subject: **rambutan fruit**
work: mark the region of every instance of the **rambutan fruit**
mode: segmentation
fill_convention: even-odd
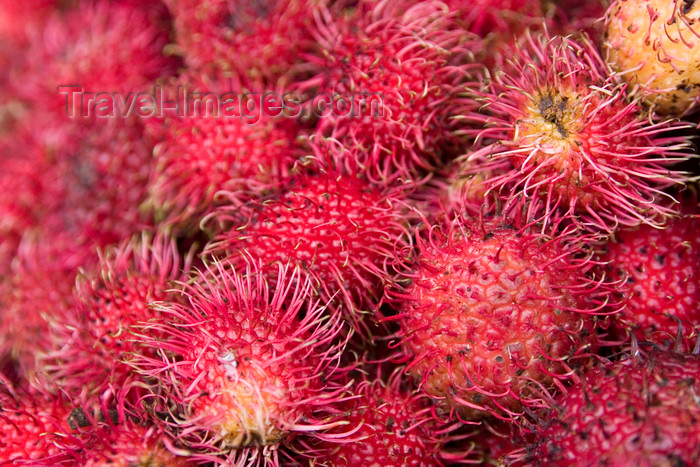
[[[185,62],[190,69],[230,73],[245,79],[265,79],[273,82],[284,77],[293,79],[302,67],[300,57],[316,45],[310,33],[318,1],[305,2],[298,0],[268,0],[251,2],[211,0],[164,0],[172,13],[177,45],[184,56]]]
[[[559,398],[554,406],[539,415],[540,424],[531,458],[532,465],[694,465],[700,457],[700,405],[697,398],[700,388],[700,358],[696,355],[685,355],[653,351],[646,355],[640,355],[594,367],[581,377],[581,382]]]
[[[697,70],[700,66],[700,31],[695,23],[700,19],[700,6],[694,0],[616,0],[607,10],[604,48],[606,61],[611,68],[623,76],[633,80],[640,86],[656,112],[677,116],[689,113],[696,109],[700,96],[700,74]]]
[[[174,467],[185,467],[195,465],[184,455],[178,455],[168,450],[165,444],[170,442],[167,435],[154,425],[148,426],[126,419],[126,421],[112,427],[103,427],[94,431],[93,436],[100,436],[100,438],[87,446],[82,454],[84,467],[123,466]],[[186,450],[181,454],[188,454]]]
[[[20,2],[12,0],[0,0],[0,40],[11,42],[14,46],[25,45],[27,38],[27,30],[32,24],[36,23],[40,24],[57,6],[57,0],[32,0]]]
[[[470,31],[482,37],[495,33],[505,36],[514,35],[517,29],[524,31],[528,26],[532,26],[542,22],[544,15],[542,8],[542,2],[538,0],[497,0],[493,1],[481,0],[472,1],[456,0],[448,0],[444,2],[453,10],[458,12],[457,20],[464,25]]]
[[[494,175],[488,171],[476,171],[473,163],[469,161],[455,161],[447,166],[445,170],[438,172],[419,190],[412,195],[420,212],[431,221],[445,213],[449,214],[468,213],[477,215],[484,210],[488,211],[497,207],[498,196],[493,193],[488,192],[488,187],[483,183]]]
[[[484,420],[479,425],[464,429],[467,433],[461,442],[471,453],[470,458],[475,458],[481,461],[480,465],[500,467],[524,467],[524,460],[527,456],[527,444],[535,440],[534,435],[524,427],[495,420]]]
[[[548,23],[555,34],[563,36],[569,35],[577,31],[586,33],[589,37],[593,38],[595,43],[601,43],[605,27],[604,18],[607,10],[611,2],[610,0],[543,0],[547,14],[551,19]]]
[[[332,429],[319,435],[321,441],[308,447],[308,451],[316,454],[313,465],[333,467],[343,467],[359,465],[383,465],[388,467],[417,466],[441,466],[467,459],[469,453],[455,453],[446,451],[446,446],[458,425],[438,421],[432,401],[424,394],[410,390],[410,382],[404,380],[399,367],[385,383],[382,379],[364,379],[354,384],[350,389],[354,397],[338,407],[340,418],[349,422],[347,427]],[[344,435],[349,429],[353,434],[336,439],[335,434]]]
[[[274,279],[267,279],[253,263],[240,272],[222,263],[215,263],[197,276],[182,292],[183,303],[170,301],[156,304],[155,308],[164,318],[161,322],[145,325],[137,340],[157,352],[161,358],[150,357],[147,353],[135,354],[132,364],[145,375],[157,378],[164,391],[165,402],[176,421],[167,424],[182,444],[207,460],[219,454],[231,463],[265,458],[277,466],[279,444],[301,433],[313,432],[334,426],[326,410],[342,399],[345,388],[335,377],[342,374],[337,364],[345,342],[339,338],[343,325],[339,318],[326,315],[322,304],[312,299],[311,282],[302,280],[299,269],[280,265]]]
[[[103,247],[129,237],[149,224],[149,216],[139,206],[145,201],[152,162],[150,149],[143,139],[139,122],[132,120],[101,120],[86,124],[54,118],[48,114],[33,110],[13,125],[15,142],[10,153],[0,154],[8,171],[0,176],[5,183],[0,191],[0,243],[5,254],[16,259],[6,269],[8,276],[3,282],[0,347],[12,353],[27,370],[34,367],[35,353],[46,350],[48,330],[47,318],[72,306],[74,281],[79,267],[91,267],[97,260],[95,247]]]
[[[224,231],[207,247],[207,251],[218,256],[224,256],[234,264],[239,263],[248,255],[260,261],[264,265],[289,262],[300,267],[306,275],[311,277],[324,302],[328,303],[337,297],[331,308],[343,307],[348,318],[361,333],[366,334],[368,323],[361,318],[362,313],[372,312],[383,296],[383,288],[391,279],[389,265],[394,256],[395,244],[404,245],[411,241],[407,229],[411,212],[403,202],[404,196],[403,190],[391,188],[382,190],[374,187],[366,180],[353,174],[346,175],[331,168],[316,174],[303,173],[288,183],[278,194],[259,201],[254,201],[244,208],[223,206],[214,218],[225,226]]]
[[[143,206],[148,196],[148,184],[154,169],[154,163],[150,146],[143,137],[143,127],[137,119],[105,119],[86,124],[78,124],[71,127],[70,137],[78,141],[75,153],[63,152],[55,156],[55,173],[57,177],[53,182],[60,194],[59,202],[44,219],[42,228],[46,231],[66,232],[75,236],[76,242],[102,247],[119,242],[153,225],[152,214]]]
[[[192,109],[193,115],[167,115],[162,119],[153,119],[147,123],[147,129],[157,143],[155,147],[156,167],[150,189],[150,199],[161,223],[183,227],[198,227],[200,221],[219,204],[216,195],[221,191],[226,191],[240,200],[262,197],[265,193],[277,188],[282,181],[290,177],[295,163],[303,156],[298,138],[303,132],[297,120],[281,115],[276,117],[265,110],[260,100],[265,92],[259,90],[249,97],[256,106],[251,112],[243,96],[250,92],[236,83],[225,79],[187,78],[178,79],[176,87],[163,91],[174,95],[173,99],[180,99],[182,94],[223,97],[236,95],[240,100],[236,115],[220,113],[220,109],[213,109],[210,115],[205,108],[206,97],[202,97],[201,110]],[[281,92],[269,95],[281,96]]]
[[[514,227],[507,220],[499,218],[472,220],[457,216],[420,229],[417,233],[417,252],[405,251],[398,257],[403,266],[396,283],[403,279],[403,286],[386,291],[397,307],[397,314],[384,319],[398,322],[401,329],[396,335],[395,346],[400,346],[408,365],[406,371],[418,381],[421,389],[440,402],[442,408],[465,420],[482,418],[488,415],[510,420],[516,419],[524,408],[541,405],[548,392],[562,389],[578,360],[590,354],[596,345],[595,330],[599,313],[608,300],[608,287],[604,280],[589,273],[594,263],[582,237],[574,237],[565,232],[554,236],[542,235],[534,226]]]
[[[700,272],[697,267],[700,262],[700,238],[698,234],[700,219],[697,207],[684,206],[683,215],[670,221],[663,231],[646,225],[633,229],[621,229],[616,231],[612,239],[606,243],[601,257],[607,275],[621,281],[620,292],[625,307],[612,320],[613,327],[623,334],[629,329],[639,341],[649,341],[667,348],[679,346],[689,352],[695,346],[700,328]],[[679,325],[681,329],[680,342],[677,342]]]
[[[307,57],[316,75],[298,87],[303,94],[311,94],[310,101],[319,119],[317,129],[319,136],[335,138],[351,150],[359,168],[374,182],[385,184],[394,181],[420,179],[426,172],[441,166],[444,153],[457,150],[461,142],[452,131],[451,115],[456,112],[453,105],[461,83],[465,80],[469,66],[464,64],[477,42],[470,34],[455,26],[453,14],[440,2],[374,1],[364,0],[355,10],[356,14],[337,19],[328,13],[320,17],[316,32],[322,51],[320,55]]]
[[[24,61],[12,69],[10,83],[13,93],[41,109],[49,109],[65,115],[67,111],[79,117],[86,110],[80,103],[91,96],[94,104],[97,92],[115,95],[116,101],[127,100],[129,94],[147,90],[146,87],[159,77],[168,76],[175,72],[176,61],[164,55],[163,50],[168,41],[168,30],[150,18],[145,8],[104,0],[94,1],[85,1],[64,13],[57,12],[50,16],[42,26],[29,31],[28,48],[23,55]],[[91,95],[75,95],[80,90]],[[67,105],[74,100],[78,102],[73,106]]]
[[[145,384],[138,375],[133,374],[132,368],[123,362],[133,355],[145,352],[134,340],[132,333],[135,329],[160,320],[162,316],[150,306],[153,302],[166,300],[173,294],[169,291],[174,281],[185,279],[189,266],[189,258],[181,259],[174,241],[167,234],[159,233],[154,236],[146,234],[108,250],[101,258],[100,264],[89,272],[83,272],[76,281],[75,304],[61,315],[48,317],[51,327],[52,349],[41,356],[39,364],[43,372],[66,393],[76,398],[101,394],[108,390],[114,391],[129,385]]]
[[[79,449],[73,449],[73,461],[88,467],[118,466],[181,467],[195,465],[187,457],[190,453],[186,450],[178,448],[164,428],[162,421],[141,413],[135,414],[127,411],[122,399],[128,390],[119,389],[115,397],[111,394],[106,394],[93,411],[87,411],[78,406],[71,411],[68,422],[79,443],[75,443]]]
[[[17,154],[6,154],[0,148],[0,159],[3,169],[0,174],[0,258],[6,261],[0,261],[0,276],[9,274],[11,263],[11,258],[15,255],[24,232],[28,231],[35,227],[41,216],[39,214],[42,210],[39,200],[41,189],[40,180],[45,169],[50,165],[41,160],[29,151],[22,158]],[[13,146],[19,148],[18,144]]]
[[[445,2],[451,10],[456,12],[455,22],[461,27],[483,39],[482,45],[474,50],[477,61],[492,69],[503,69],[507,64],[505,57],[508,50],[514,47],[518,40],[528,29],[535,30],[543,27],[545,23],[545,11],[541,0],[449,0]]]
[[[7,355],[18,364],[22,378],[30,379],[36,371],[36,356],[42,352],[49,350],[50,340],[46,337],[51,334],[48,317],[60,315],[74,305],[73,289],[78,268],[82,266],[88,267],[96,262],[97,255],[88,248],[76,247],[71,240],[63,235],[54,235],[49,242],[45,237],[34,235],[30,232],[23,239],[15,253],[9,274],[4,280],[0,280],[0,354]]]
[[[75,443],[75,438],[71,436],[67,420],[70,409],[62,399],[45,394],[33,394],[14,388],[3,380],[0,384],[0,439],[0,459],[5,463],[16,465],[66,465],[72,458],[69,446]]]
[[[568,216],[580,226],[600,232],[609,232],[618,225],[631,226],[642,224],[658,225],[675,210],[663,202],[669,197],[662,190],[686,181],[685,174],[672,168],[673,163],[689,158],[687,137],[671,132],[688,126],[671,120],[653,124],[646,119],[638,102],[625,100],[625,85],[618,85],[610,78],[596,49],[585,37],[579,40],[543,35],[527,36],[522,47],[515,50],[512,64],[518,72],[496,74],[483,91],[475,93],[483,103],[482,111],[465,115],[464,120],[483,124],[484,130],[474,130],[483,147],[463,157],[477,173],[491,172],[496,175],[483,182],[487,188],[503,197],[505,206],[533,199],[541,201],[546,218]]]
[[[39,112],[29,111],[16,118],[0,138],[0,159],[3,169],[0,173],[0,238],[20,238],[24,233],[41,225],[46,215],[55,210],[61,197],[60,186],[60,177],[57,173],[56,155],[64,152],[70,154],[76,149],[75,138],[71,137],[71,126],[56,124],[55,120]]]
[[[88,122],[62,119],[35,109],[26,113],[13,125],[12,142],[0,156],[5,171],[0,176],[0,234],[10,246],[16,245],[25,233],[30,231],[39,241],[57,236],[64,242],[72,243],[72,248],[83,248],[89,250],[118,242],[153,224],[150,213],[142,207],[147,198],[148,184],[153,166],[151,147],[144,141],[142,125],[135,119],[107,119]]]

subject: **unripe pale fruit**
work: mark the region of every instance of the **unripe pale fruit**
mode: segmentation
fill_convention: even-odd
[[[700,96],[700,28],[697,23],[700,18],[700,3],[690,0],[618,0],[609,7],[606,18],[607,24],[604,47],[608,64],[625,78],[634,79],[641,87],[658,112],[670,115],[682,115],[695,110]]]

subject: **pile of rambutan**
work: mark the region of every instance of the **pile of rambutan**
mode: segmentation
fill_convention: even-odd
[[[153,466],[455,466],[459,465],[700,466],[700,169],[695,141],[700,122],[700,3],[686,0],[259,0],[0,0],[0,465]]]

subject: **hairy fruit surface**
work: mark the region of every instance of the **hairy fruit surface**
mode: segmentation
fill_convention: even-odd
[[[535,465],[693,465],[700,456],[700,405],[696,397],[700,389],[700,358],[696,355],[683,355],[653,351],[648,356],[634,357],[593,368],[583,376],[581,382],[558,400],[556,406],[540,417],[544,422],[539,433],[532,459]]]
[[[671,220],[663,231],[646,225],[635,229],[620,229],[606,245],[602,260],[606,262],[605,268],[611,277],[622,280],[621,289],[625,306],[613,320],[614,327],[623,333],[628,329],[641,341],[650,341],[667,348],[679,345],[688,352],[695,347],[700,327],[700,272],[697,267],[700,262],[700,239],[698,235],[700,220],[697,214],[686,213],[681,217]],[[676,342],[680,326],[681,342]]]
[[[290,182],[282,193],[254,204],[247,210],[249,214],[241,219],[246,210],[222,208],[219,218],[234,227],[222,233],[208,249],[216,254],[225,253],[231,262],[240,262],[244,254],[260,260],[264,264],[288,262],[299,266],[312,277],[324,300],[330,301],[336,294],[353,321],[359,318],[355,313],[370,310],[382,298],[384,286],[391,279],[388,264],[393,257],[394,243],[407,243],[407,210],[403,204],[402,195],[398,190],[379,190],[360,177],[329,172],[311,175],[303,174]]]
[[[327,21],[319,26],[319,41],[323,50],[321,55],[308,57],[317,72],[315,77],[300,85],[301,90],[317,89],[313,103],[321,108],[317,131],[319,135],[339,140],[349,148],[358,165],[372,181],[383,184],[401,180],[420,179],[426,171],[441,166],[443,154],[454,150],[460,143],[453,133],[451,117],[456,111],[453,105],[468,68],[463,65],[476,41],[467,33],[454,26],[454,19],[444,4],[437,2],[379,2],[368,12],[366,6],[372,3],[364,0],[356,10],[357,14],[341,20]],[[323,103],[320,98],[333,100]]]
[[[700,4],[691,0],[617,0],[607,10],[606,20],[607,27],[604,45],[607,63],[623,76],[640,85],[647,98],[659,113],[678,116],[691,112],[696,108],[700,95],[700,30],[696,22],[700,19]]]
[[[343,388],[333,382],[333,363],[344,345],[338,337],[343,322],[323,315],[324,307],[310,297],[310,282],[299,280],[299,270],[280,266],[276,278],[267,280],[256,267],[249,266],[239,272],[217,263],[198,275],[195,282],[183,290],[184,303],[162,302],[155,307],[164,317],[163,322],[145,325],[138,340],[152,347],[162,358],[141,355],[133,361],[135,368],[162,381],[169,400],[178,406],[171,428],[176,431],[185,427],[185,433],[179,436],[181,443],[209,454],[224,454],[231,460],[253,456],[257,446],[275,450],[280,442],[299,432],[313,432],[326,427],[325,419],[316,419],[315,415],[340,397]]]
[[[502,418],[516,417],[524,407],[542,403],[539,391],[558,388],[567,379],[576,356],[590,352],[595,342],[593,331],[596,323],[593,316],[606,298],[605,287],[588,277],[590,259],[574,241],[568,244],[565,239],[550,238],[522,229],[518,230],[496,220],[466,221],[458,217],[450,222],[439,223],[419,233],[417,254],[406,267],[404,287],[399,291],[389,290],[396,300],[398,314],[390,319],[397,321],[401,328],[398,337],[409,362],[407,370],[428,394],[441,401],[443,407],[458,411],[463,417],[477,418],[492,414]]]
[[[673,164],[688,157],[688,138],[671,132],[685,125],[670,121],[651,123],[644,118],[638,101],[628,102],[622,85],[618,85],[609,77],[598,53],[588,40],[537,35],[528,37],[524,45],[514,51],[513,64],[517,71],[497,74],[477,96],[484,104],[481,111],[466,118],[481,123],[485,128],[475,131],[483,147],[463,157],[471,164],[469,169],[476,172],[492,171],[494,176],[484,181],[484,185],[504,198],[507,206],[534,198],[542,202],[545,218],[570,216],[577,224],[596,231],[609,232],[618,225],[659,224],[674,211],[663,202],[667,197],[662,190],[686,180],[685,174],[674,169]]]

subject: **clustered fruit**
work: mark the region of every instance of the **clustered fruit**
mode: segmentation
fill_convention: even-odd
[[[700,463],[700,173],[695,142],[700,117],[700,3],[690,0],[258,0],[0,0],[0,464],[102,466],[294,466],[611,465],[688,466]]]

